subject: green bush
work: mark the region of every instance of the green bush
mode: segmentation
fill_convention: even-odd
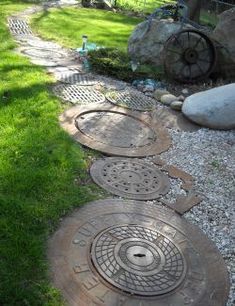
[[[152,78],[159,79],[159,71],[150,66],[145,65],[141,65],[136,71],[132,71],[130,62],[131,60],[127,53],[118,49],[114,48],[101,48],[101,49],[89,52],[91,66],[93,71],[97,73],[113,77],[124,81],[131,82],[136,79]]]

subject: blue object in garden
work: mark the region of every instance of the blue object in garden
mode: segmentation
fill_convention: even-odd
[[[166,87],[166,86],[163,82],[154,80],[155,79],[146,79],[142,80],[134,80],[131,85],[142,91],[153,91],[157,89],[165,89]]]

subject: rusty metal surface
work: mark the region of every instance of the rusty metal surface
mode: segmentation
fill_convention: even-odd
[[[167,193],[170,188],[170,182],[167,176],[152,164],[144,162],[143,160],[117,157],[112,157],[110,158],[100,159],[93,163],[90,169],[90,173],[93,180],[100,186],[106,190],[116,195],[131,199],[142,200],[150,200],[155,199]]]
[[[94,149],[108,154],[115,155],[133,157],[139,157],[153,155],[160,153],[167,150],[171,144],[170,136],[165,128],[158,124],[151,125],[151,120],[150,116],[111,105],[101,104],[96,103],[91,106],[77,106],[65,111],[60,117],[61,126],[80,143]]]
[[[55,286],[60,289],[68,304],[74,306],[86,306],[90,305],[103,306],[115,306],[119,305],[138,306],[184,306],[224,306],[228,297],[229,283],[227,273],[223,259],[216,247],[202,232],[198,227],[190,224],[171,210],[149,202],[127,201],[108,199],[90,203],[74,211],[71,215],[64,219],[60,227],[50,240],[48,254],[51,270],[51,277]]]
[[[148,97],[144,94],[136,90],[131,89],[127,89],[123,91],[109,91],[106,95],[107,100],[116,105],[128,108],[133,110],[148,111],[152,110],[156,105],[156,101],[152,98]]]

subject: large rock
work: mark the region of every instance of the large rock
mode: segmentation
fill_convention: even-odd
[[[218,70],[222,72],[222,74],[229,77],[231,75],[232,77],[235,76],[235,32],[234,34],[235,28],[235,8],[231,9],[223,12],[219,17],[219,21],[214,31],[213,32],[212,37],[217,43],[219,47],[217,48],[218,62]]]
[[[223,86],[222,86],[202,92],[197,93],[190,96],[185,99],[182,109],[183,114],[189,119],[198,124],[207,127],[215,129],[230,129],[235,128],[235,83]]]
[[[128,51],[130,55],[133,59],[137,60],[142,63],[150,63],[158,66],[162,64],[163,57],[164,53],[164,45],[169,37],[173,34],[179,31],[181,26],[179,22],[175,22],[171,19],[165,19],[159,20],[155,19],[157,20],[152,20],[152,22],[149,31],[148,28],[148,21],[145,21],[137,25],[137,26],[134,30],[129,39],[128,46]]]

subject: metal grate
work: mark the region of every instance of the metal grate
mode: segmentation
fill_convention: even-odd
[[[27,22],[24,20],[13,18],[9,18],[8,21],[8,25],[11,33],[15,35],[32,35],[32,32]]]
[[[72,71],[68,71],[65,73],[61,73],[61,74],[58,78],[58,80],[64,83],[72,84],[76,84],[82,86],[91,86],[97,84],[97,81],[92,77],[88,75],[87,75]]]
[[[114,104],[134,110],[146,111],[151,110],[156,106],[156,101],[150,97],[146,97],[143,93],[129,89],[131,90],[127,89],[123,91],[112,91],[107,93],[106,96],[107,100]]]
[[[97,90],[93,90],[78,86],[79,85],[66,85],[63,84],[55,86],[53,90],[54,94],[66,101],[68,101],[74,103],[79,103],[84,104],[93,103],[98,102],[96,103],[101,103],[105,101],[105,96]]]

